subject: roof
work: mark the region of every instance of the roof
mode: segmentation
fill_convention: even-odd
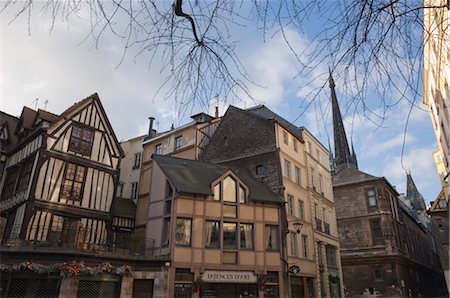
[[[270,191],[267,186],[255,178],[247,171],[241,168],[224,164],[216,164],[199,161],[156,155],[151,158],[158,164],[169,180],[174,186],[179,193],[184,193],[206,195],[213,195],[211,184],[227,172],[232,171],[249,189],[249,199],[255,201],[261,201],[279,203],[283,202],[283,198]]]
[[[246,109],[245,111],[258,116],[264,119],[269,120],[274,120],[276,121],[291,133],[291,134],[296,136],[299,140],[303,142],[303,140],[301,130],[299,130],[296,126],[279,115],[275,113],[263,105],[259,105],[254,107]]]
[[[52,123],[57,120],[59,116],[50,112],[46,111],[47,110],[38,109],[38,116],[43,120]]]
[[[353,167],[347,167],[340,170],[332,177],[333,183],[333,187],[341,186],[350,184],[354,184],[374,181],[382,179],[381,177],[377,177],[361,171],[360,170]]]
[[[111,213],[114,217],[131,218],[135,218],[136,212],[136,205],[132,199],[128,199],[119,197],[115,197],[112,204],[111,209]]]
[[[6,127],[8,135],[9,140],[10,141],[5,144],[1,144],[0,151],[5,152],[9,150],[14,147],[17,143],[18,142],[17,137],[14,133],[16,129],[16,127],[20,119],[16,117],[8,114],[4,112],[0,111],[0,127]]]

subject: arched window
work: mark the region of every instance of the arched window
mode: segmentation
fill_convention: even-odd
[[[228,176],[217,183],[213,188],[213,194],[214,192],[213,199],[216,201],[222,201],[228,203],[247,203],[247,192],[246,188],[232,177]]]

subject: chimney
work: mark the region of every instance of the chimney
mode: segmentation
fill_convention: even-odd
[[[215,118],[219,118],[219,108],[217,105],[215,108]]]
[[[149,124],[148,137],[151,138],[155,137],[156,135],[156,131],[157,130],[153,129],[153,124],[155,119],[156,118],[152,117],[147,118],[149,119]]]

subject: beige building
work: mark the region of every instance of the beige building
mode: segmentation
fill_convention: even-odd
[[[311,212],[314,231],[314,237],[315,253],[317,257],[316,266],[318,277],[316,280],[316,286],[320,291],[322,297],[340,297],[343,293],[343,285],[341,261],[334,198],[330,171],[329,152],[306,128],[302,128],[302,135],[305,141],[306,157],[307,178],[309,197],[311,204]]]
[[[281,253],[286,264],[286,275],[285,279],[286,297],[332,297],[340,295],[340,290],[339,247],[336,236],[337,232],[331,187],[331,180],[327,162],[327,151],[306,129],[298,128],[264,106],[258,106],[244,110],[231,106],[222,118],[221,122],[204,154],[206,160],[216,163],[224,163],[244,167],[256,178],[269,186],[272,191],[284,197],[285,205],[280,223],[283,227],[282,244],[285,249]],[[321,220],[327,221],[318,230],[316,227],[315,203]],[[306,139],[310,141],[312,151],[308,151]],[[308,179],[315,176],[314,184],[317,188],[313,190],[313,182]],[[319,191],[320,180],[325,194]],[[328,248],[329,262],[325,261]],[[318,149],[320,162],[315,156]]]
[[[140,174],[139,197],[137,204],[136,225],[142,228],[146,223],[148,216],[148,211],[150,191],[150,185],[152,169],[152,155],[162,155],[195,160],[202,154],[203,149],[209,141],[210,136],[213,134],[220,121],[219,117],[213,117],[204,113],[200,113],[191,117],[193,121],[178,128],[174,128],[168,131],[161,133],[156,132],[153,128],[153,122],[154,118],[150,118],[149,134],[144,139],[143,144],[142,162]]]
[[[423,79],[423,102],[428,106],[433,125],[438,143],[442,156],[446,174],[444,177],[448,180],[448,173],[450,173],[450,104],[450,41],[449,28],[450,24],[449,17],[449,5],[447,0],[425,0],[425,6],[433,6],[434,8],[424,9],[424,56]]]
[[[256,179],[244,169],[236,167],[157,155],[153,157],[148,218],[146,226],[146,237],[155,240],[155,246],[151,248],[154,256],[168,256],[170,260],[167,279],[168,288],[167,297],[202,297],[284,297],[283,279],[284,265],[282,261],[280,238],[282,229],[279,224],[283,201],[282,197],[275,194],[265,185]]]
[[[120,164],[120,174],[119,183],[117,191],[117,196],[124,198],[131,199],[136,203],[138,196],[138,190],[140,175],[141,160],[143,148],[142,145],[145,135],[144,135],[120,143],[122,149],[125,155]]]

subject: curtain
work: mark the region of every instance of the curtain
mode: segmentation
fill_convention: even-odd
[[[252,249],[253,247],[253,225],[251,224],[241,224],[241,248]]]

